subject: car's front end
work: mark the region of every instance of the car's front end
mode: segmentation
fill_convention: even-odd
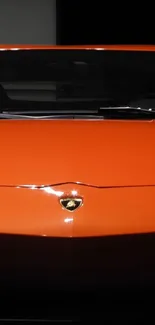
[[[4,49],[0,53],[1,84],[0,95],[0,137],[1,141],[0,154],[0,276],[1,292],[23,292],[30,297],[29,292],[36,292],[44,298],[47,293],[51,295],[67,290],[72,298],[73,291],[84,290],[88,292],[98,289],[105,292],[115,288],[151,286],[155,285],[155,255],[154,251],[155,237],[155,207],[154,203],[155,191],[155,127],[154,72],[155,51],[123,49],[102,48],[68,49],[20,49],[13,51]]]

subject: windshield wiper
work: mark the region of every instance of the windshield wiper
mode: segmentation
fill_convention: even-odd
[[[137,120],[141,119],[145,120],[149,119],[155,119],[155,109],[149,108],[138,107],[132,106],[114,106],[112,107],[100,107],[99,112],[101,115],[101,111],[104,117],[104,119],[115,119],[128,120],[126,119]]]
[[[105,110],[109,109],[107,110],[122,111],[140,111],[149,113],[151,112],[155,112],[155,108],[146,108],[135,106],[118,106],[106,107],[102,106],[104,107],[100,107],[100,110]]]
[[[23,120],[23,119],[32,120],[65,119],[101,119],[120,118],[124,119],[131,118],[146,118],[155,117],[155,109],[149,108],[148,109],[139,107],[125,106],[117,106],[115,107],[100,107],[99,109],[89,110],[56,110],[44,111],[46,110],[38,111],[22,111],[14,112],[4,111],[0,113],[0,119],[4,119]]]
[[[103,111],[104,113],[105,114],[109,112],[112,114],[128,114],[133,115],[131,114],[142,115],[154,115],[155,113],[155,108],[148,108],[132,106],[117,106],[115,107],[100,107],[99,112]]]
[[[25,115],[12,114],[8,113],[2,113],[4,112],[0,113],[0,119],[33,119],[33,117]]]
[[[16,114],[4,113],[0,113],[0,119],[4,119],[21,120],[42,120],[67,119],[92,119],[104,119],[104,117],[103,116],[86,114],[62,114],[60,115],[56,114],[54,115],[34,116],[22,114],[23,115]]]

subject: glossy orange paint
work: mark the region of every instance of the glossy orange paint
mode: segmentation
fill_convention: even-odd
[[[23,50],[21,49],[28,50],[32,49],[35,50],[42,50],[40,49],[46,50],[50,50],[48,49],[55,50],[101,50],[124,51],[155,51],[155,45],[117,45],[119,44],[113,45],[88,45],[90,44],[84,45],[73,45],[69,46],[65,45],[66,46],[50,45],[42,45],[22,44],[0,44],[0,50]]]
[[[0,186],[0,233],[35,235],[43,236],[74,237],[101,236],[119,234],[155,232],[155,121],[130,121],[68,120],[21,120],[17,121],[7,120],[0,120],[1,153]],[[62,209],[59,201],[62,196],[72,196],[83,196],[83,206],[73,212]]]

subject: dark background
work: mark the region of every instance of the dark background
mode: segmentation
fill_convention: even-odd
[[[56,0],[0,0],[0,44],[56,44]]]
[[[70,0],[0,0],[0,44],[28,44],[53,45],[94,44],[155,44],[153,8],[145,3],[145,7],[133,5],[132,3],[126,2],[120,5],[114,2],[106,2],[98,0],[92,1]]]
[[[141,3],[141,7],[132,6],[132,3],[126,2],[121,4],[119,8],[119,2],[116,3],[111,1],[107,2],[96,0],[97,1],[67,0],[57,0],[57,43],[62,45],[83,44],[155,44],[154,25],[154,18],[151,18],[151,9],[149,6],[149,15],[147,12],[148,7],[143,8]],[[136,12],[137,8],[139,12]],[[145,14],[143,15],[143,9]]]

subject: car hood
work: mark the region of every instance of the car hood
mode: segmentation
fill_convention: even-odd
[[[0,121],[1,146],[0,193],[0,233],[60,237],[81,237],[129,234],[155,231],[154,209],[155,183],[155,122],[108,121],[28,121]],[[73,199],[82,199],[83,203],[81,207],[71,212],[63,207],[61,199],[71,199],[73,204]]]
[[[0,185],[45,185],[70,182],[78,182],[98,186],[124,186],[151,185],[155,185],[155,125],[154,121],[93,121],[53,120],[31,121],[30,120],[8,121],[0,120],[0,137],[1,141],[0,152]]]

